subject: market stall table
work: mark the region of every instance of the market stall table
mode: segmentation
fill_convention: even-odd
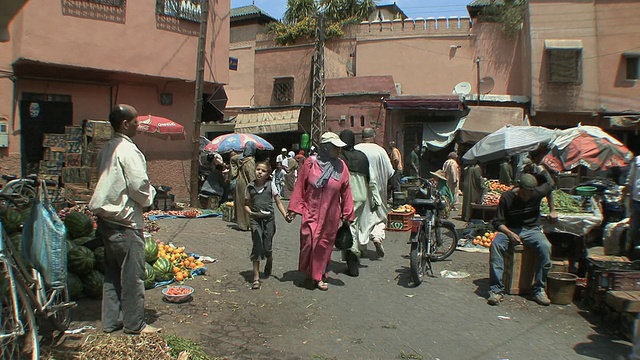
[[[493,205],[477,204],[471,204],[472,212],[471,218],[478,218],[488,222],[489,221],[493,220],[497,210],[498,204]],[[476,216],[477,213],[480,213],[480,217]]]

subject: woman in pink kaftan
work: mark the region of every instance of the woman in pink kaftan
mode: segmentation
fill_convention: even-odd
[[[327,132],[322,135],[321,142],[317,156],[312,156],[306,160],[299,170],[298,177],[293,193],[289,202],[287,220],[291,221],[299,213],[302,217],[300,237],[299,270],[315,281],[319,290],[327,290],[327,285],[324,281],[327,267],[329,263],[337,232],[343,221],[353,222],[354,216],[354,205],[349,182],[349,172],[345,163],[338,157],[340,148],[346,145],[335,133]]]

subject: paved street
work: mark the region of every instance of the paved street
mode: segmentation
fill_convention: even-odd
[[[308,289],[297,269],[299,219],[289,225],[278,215],[273,276],[265,280],[261,290],[249,290],[251,264],[248,259],[251,245],[250,234],[234,230],[220,218],[161,220],[157,238],[186,246],[188,251],[217,258],[218,262],[209,266],[208,274],[188,282],[197,289],[193,302],[181,305],[162,303],[159,288],[147,292],[150,319],[170,333],[192,338],[202,344],[211,356],[235,359],[579,359],[616,359],[630,350],[630,343],[619,339],[601,326],[598,319],[575,305],[542,307],[524,297],[508,296],[500,306],[490,307],[484,299],[488,285],[488,254],[456,251],[448,261],[435,263],[436,274],[444,269],[470,272],[471,276],[464,279],[428,278],[418,287],[411,287],[408,271],[406,233],[389,233],[384,260],[363,259],[359,278],[346,276],[338,251],[333,253],[328,292]],[[368,254],[375,259],[372,246]]]

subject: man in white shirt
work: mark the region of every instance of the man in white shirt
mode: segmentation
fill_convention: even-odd
[[[281,164],[283,169],[286,170],[287,170],[288,166],[287,157],[287,150],[286,148],[282,148],[281,151],[281,153],[276,156],[276,164],[280,163]]]
[[[97,163],[99,180],[89,205],[90,210],[99,218],[98,231],[105,245],[105,279],[103,289],[102,314],[103,331],[109,333],[123,329],[127,334],[156,333],[162,329],[144,323],[144,306],[145,292],[143,279],[145,275],[144,225],[143,208],[151,205],[156,193],[147,176],[146,159],[131,139],[136,134],[138,113],[132,106],[123,104],[114,108],[109,116],[109,120],[116,133],[99,153]]]

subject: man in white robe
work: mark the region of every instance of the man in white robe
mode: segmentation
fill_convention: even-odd
[[[385,238],[385,229],[387,222],[387,217],[388,209],[386,201],[387,197],[387,186],[389,179],[394,175],[394,170],[388,155],[383,147],[374,143],[375,139],[375,131],[371,128],[365,128],[362,133],[362,143],[355,145],[355,149],[363,152],[369,160],[370,174],[369,188],[370,206],[366,207],[361,215],[362,219],[361,223],[367,228],[362,230],[370,236],[363,239],[367,243],[361,244],[364,249],[369,240],[373,241],[377,253],[379,257],[384,257],[384,249],[382,243]]]

